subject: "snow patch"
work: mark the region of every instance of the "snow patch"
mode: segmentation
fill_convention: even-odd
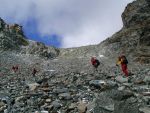
[[[57,71],[55,70],[46,70],[52,72]]]
[[[100,54],[99,56],[100,58],[105,57],[104,55]]]

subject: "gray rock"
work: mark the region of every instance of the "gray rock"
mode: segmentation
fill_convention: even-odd
[[[6,108],[7,107],[5,103],[4,102],[0,102],[0,113],[4,112],[4,111]]]
[[[114,88],[114,87],[118,86],[116,82],[112,81],[108,80],[110,81],[106,81],[106,85],[110,88]]]
[[[143,81],[147,83],[150,83],[150,76],[145,76]]]
[[[40,84],[36,83],[32,83],[30,84],[26,84],[28,85],[30,90],[33,91],[37,89],[38,86],[39,88]]]
[[[125,88],[125,86],[122,86],[118,88],[119,91],[123,91]]]
[[[62,93],[58,95],[60,98],[61,99],[68,100],[72,98],[70,94],[71,93]]]
[[[102,93],[98,95],[95,101],[95,105],[94,110],[95,113],[101,112],[110,113],[114,110],[114,103],[113,98],[112,100],[108,94],[108,92],[102,92]]]
[[[46,99],[45,102],[47,103],[51,103],[52,100],[50,99]]]
[[[114,104],[106,106],[104,106],[104,109],[110,111],[112,111],[113,113],[114,109]]]
[[[120,76],[118,76],[114,79],[118,82],[123,83],[128,82],[128,79],[124,77]]]
[[[134,93],[130,91],[116,91],[118,90],[115,91],[114,89],[110,97],[115,100],[119,101],[128,99],[129,98],[134,96]]]
[[[68,108],[68,109],[72,109],[71,110],[76,108],[77,106],[77,104],[75,103],[71,103]]]
[[[87,109],[87,105],[85,103],[81,102],[79,102],[78,107],[78,112],[81,113],[86,113]]]
[[[132,87],[132,90],[138,92],[138,93],[147,92],[150,88],[149,89],[148,85],[139,85],[141,86]]]
[[[139,113],[139,109],[138,104],[137,102],[132,100],[129,98],[129,99],[121,101],[116,102],[115,105],[114,109],[114,113]]]
[[[149,0],[137,0],[127,6],[122,16],[123,22],[124,24],[122,29],[104,41],[99,44],[81,47],[71,48],[61,48],[49,47],[41,43],[33,41],[28,41],[22,33],[18,33],[13,29],[8,29],[6,23],[0,19],[0,101],[4,103],[7,106],[3,108],[3,103],[2,106],[2,112],[7,109],[9,113],[32,113],[37,110],[41,111],[41,109],[57,113],[59,107],[60,113],[66,113],[66,109],[69,109],[68,113],[78,113],[76,106],[69,108],[67,107],[72,103],[77,103],[80,98],[85,105],[91,103],[88,107],[87,113],[91,111],[98,113],[138,113],[137,106],[141,106],[144,108],[150,105],[149,100],[149,95],[142,95],[148,92],[149,78],[145,77],[149,75],[150,51],[150,47],[149,33],[150,29],[149,24],[150,18],[150,4]],[[114,66],[116,60],[118,56],[123,50],[129,61],[128,67],[134,74],[134,76],[129,76],[129,82],[127,79],[122,73],[119,67]],[[95,55],[101,62],[97,72],[94,73],[92,66],[89,62],[91,56]],[[11,66],[19,64],[19,71],[16,73],[12,73]],[[30,88],[24,83],[36,83],[39,82],[39,88],[35,87]],[[33,66],[37,68],[39,72],[36,76],[32,77],[31,76]],[[144,82],[139,82],[139,84],[133,84],[131,83],[137,80],[144,80]],[[86,106],[82,106],[83,112],[86,112]],[[53,101],[59,98],[59,97],[67,99],[61,99],[58,101]],[[147,85],[142,88],[141,87],[146,81]],[[89,87],[89,85],[98,87],[100,88]],[[45,85],[43,78],[47,79]],[[96,100],[92,103],[90,102],[94,99]],[[71,95],[71,100],[65,100],[70,98]],[[119,79],[115,76],[121,77]],[[103,87],[107,89],[102,90]],[[148,63],[146,65],[142,63]],[[4,93],[4,97],[1,93]],[[25,98],[21,96],[25,96]]]
[[[29,46],[28,46],[25,48],[24,48],[23,52],[27,54],[37,55],[43,57],[51,59],[57,57],[59,53],[59,50],[57,48],[53,47],[48,47],[43,44],[44,43],[38,42],[30,41]]]
[[[92,86],[98,87],[102,87],[106,85],[106,82],[103,80],[92,80],[88,83]]]
[[[44,110],[42,111],[40,112],[42,113],[49,113],[49,112]]]
[[[3,30],[3,32],[0,32],[0,41],[1,39],[0,44],[0,50],[18,50],[22,47],[20,46],[24,46],[28,45],[28,40],[27,42],[25,35],[24,37],[23,32],[21,26],[20,26],[16,24],[15,24],[16,26],[11,28],[7,27],[4,26],[9,26],[9,25],[5,23],[1,18],[0,20],[0,31]],[[16,27],[19,27],[20,28],[20,32],[16,32]],[[10,29],[14,30],[12,31],[14,32],[10,32]]]
[[[55,93],[59,93],[57,94],[62,93],[67,93],[69,91],[68,88],[55,88],[57,89],[53,89],[54,94]]]
[[[62,106],[60,102],[56,100],[54,101],[53,101],[51,105],[55,108],[60,108]]]
[[[128,5],[122,15],[123,22],[125,27],[129,27],[133,25],[137,25],[138,23],[139,22],[140,22],[145,18],[149,17],[150,13],[149,14],[149,9],[150,9],[148,5],[150,3],[146,0],[141,1],[139,0],[138,0],[138,1],[128,4]],[[143,11],[145,11],[144,15],[143,13],[142,15]],[[148,21],[147,19],[144,21]],[[145,7],[142,7],[143,6]]]
[[[19,96],[21,97],[16,97],[15,102],[18,102],[26,100],[25,99],[25,97],[23,96]]]
[[[124,86],[131,87],[133,84],[134,83],[123,83]]]
[[[148,107],[140,107],[139,110],[140,112],[145,113],[150,113],[150,108]]]

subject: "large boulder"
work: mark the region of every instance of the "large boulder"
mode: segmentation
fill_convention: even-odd
[[[139,111],[139,107],[136,99],[134,98],[129,98],[129,99],[121,101],[117,101],[115,104],[114,111],[113,113],[141,113]]]

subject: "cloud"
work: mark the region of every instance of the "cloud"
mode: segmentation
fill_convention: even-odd
[[[23,23],[25,24],[29,19],[34,18],[37,24],[37,29],[40,35],[44,37],[45,36],[54,34],[58,35],[62,37],[61,42],[62,47],[74,47],[86,45],[96,44],[107,38],[119,30],[122,26],[121,14],[127,4],[128,3],[134,1],[132,0],[10,0],[0,0],[0,16],[10,22]]]

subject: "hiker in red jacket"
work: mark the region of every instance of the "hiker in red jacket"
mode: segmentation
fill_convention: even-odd
[[[118,57],[118,60],[116,65],[117,67],[120,63],[121,65],[122,71],[125,75],[127,78],[128,76],[129,75],[127,66],[128,62],[127,57],[126,59],[125,55],[122,55]]]
[[[97,69],[100,64],[99,60],[97,59],[95,58],[97,57],[92,57],[91,59],[91,63],[97,72],[98,70]]]
[[[17,72],[19,68],[17,64],[16,66],[14,66],[13,65],[12,70],[15,74]]]
[[[33,67],[32,74],[34,77],[35,75],[37,72],[38,71],[34,68]]]

